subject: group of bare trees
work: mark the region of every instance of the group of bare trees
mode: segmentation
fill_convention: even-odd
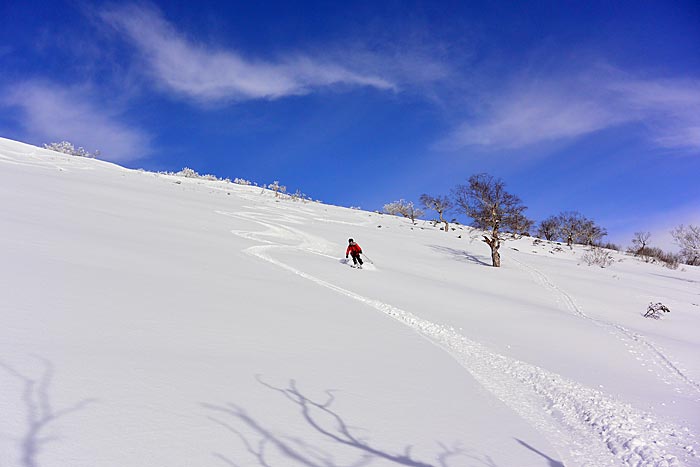
[[[690,225],[686,226],[682,224],[670,231],[674,241],[680,249],[679,253],[666,252],[660,248],[650,245],[651,232],[635,232],[632,241],[632,245],[627,251],[647,262],[659,262],[671,268],[676,268],[680,262],[690,265],[700,266],[700,226]]]
[[[559,240],[566,243],[570,248],[575,243],[583,244],[592,246],[598,244],[607,233],[606,229],[596,224],[593,220],[588,218],[576,211],[565,211],[555,216],[551,216],[541,221],[537,228],[536,235],[541,238],[552,241]]]
[[[439,218],[434,222],[444,224],[444,231],[449,232],[449,223],[445,217],[448,212],[463,214],[472,219],[472,226],[483,231],[482,241],[488,245],[491,251],[492,266],[499,267],[501,263],[499,249],[504,240],[530,234],[534,222],[525,215],[526,207],[518,196],[506,191],[504,181],[486,173],[472,175],[465,184],[457,186],[451,190],[451,196],[435,196],[424,194],[419,197],[422,209],[403,199],[383,206],[387,214],[400,215],[411,219],[414,224],[416,219],[425,214],[423,210],[436,212]],[[618,247],[611,244],[603,245],[602,240],[607,234],[607,230],[591,219],[576,211],[566,211],[547,217],[538,224],[534,235],[547,240],[566,242],[567,246],[572,247],[574,243],[597,247]],[[677,266],[680,261],[690,265],[700,265],[700,226],[687,226],[681,225],[671,231],[675,243],[681,248],[679,254],[667,253],[658,248],[649,246],[650,232],[636,232],[629,252],[644,258],[657,259],[672,267]]]
[[[493,267],[500,267],[500,256],[499,249],[503,240],[510,237],[528,233],[533,224],[524,214],[526,208],[518,197],[505,190],[505,182],[488,174],[482,173],[470,177],[467,184],[456,186],[451,193],[451,197],[445,196],[433,196],[426,194],[420,195],[420,202],[423,208],[437,213],[440,223],[444,224],[444,231],[449,233],[449,223],[445,216],[448,212],[456,211],[469,217],[473,220],[473,226],[484,231],[482,239],[490,248]],[[409,218],[415,223],[415,219],[424,214],[423,210],[415,207],[413,203],[401,200],[384,206],[384,211],[389,214],[400,215]]]

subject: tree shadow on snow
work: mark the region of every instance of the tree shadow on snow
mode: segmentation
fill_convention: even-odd
[[[54,371],[53,365],[47,359],[39,358],[43,366],[43,370],[41,376],[35,379],[25,375],[6,363],[0,361],[0,368],[20,382],[22,386],[22,402],[25,410],[26,430],[18,439],[19,449],[20,467],[39,467],[38,457],[44,445],[56,440],[56,436],[50,436],[45,434],[48,428],[60,419],[79,411],[97,400],[94,399],[85,399],[71,406],[57,410],[52,405],[50,395],[50,387],[53,379]]]
[[[552,458],[525,442],[517,438],[514,439],[523,446],[533,452],[534,452],[547,460],[549,464],[549,467],[565,467],[564,464]]]
[[[436,251],[447,254],[453,257],[454,260],[465,262],[491,267],[493,265],[488,262],[488,258],[476,256],[465,251],[439,245],[429,245],[429,247]]]
[[[299,390],[295,381],[291,380],[286,388],[272,386],[258,378],[259,383],[282,396],[298,408],[300,417],[313,434],[306,440],[299,437],[275,433],[239,406],[232,403],[221,405],[203,403],[204,407],[213,413],[208,418],[234,435],[260,467],[271,467],[296,465],[307,467],[362,467],[371,465],[376,461],[409,467],[450,467],[454,466],[497,467],[488,456],[482,458],[461,447],[458,443],[451,446],[438,442],[439,450],[433,462],[418,459],[412,453],[412,445],[407,445],[401,453],[384,449],[369,440],[367,436],[358,435],[357,431],[367,431],[350,425],[332,406],[335,400],[334,390],[326,390],[324,401],[310,399]],[[346,453],[352,453],[352,460],[338,461],[328,447],[321,447],[329,444],[336,445]],[[225,465],[232,467],[251,466],[248,462],[239,464],[229,456],[216,452],[212,454]],[[273,464],[272,457],[287,460],[282,464]]]
[[[655,273],[650,274],[656,276],[661,277],[668,278],[672,279],[689,283],[698,283],[698,281],[690,279],[682,278],[668,275]]]

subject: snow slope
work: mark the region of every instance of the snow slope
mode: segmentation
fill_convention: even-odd
[[[293,202],[257,188],[128,170],[102,161],[67,156],[0,138],[0,233],[2,244],[0,274],[0,466],[324,466],[682,466],[700,466],[697,435],[700,428],[700,270],[690,267],[673,271],[616,253],[616,263],[605,269],[580,264],[584,248],[557,251],[556,244],[523,239],[504,244],[502,269],[488,267],[488,248],[465,226],[445,234],[430,224],[316,203]],[[375,263],[360,271],[341,263],[348,236],[357,240]],[[640,316],[650,301],[666,303],[673,312],[658,321]]]

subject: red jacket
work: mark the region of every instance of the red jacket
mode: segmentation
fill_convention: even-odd
[[[358,243],[354,243],[350,245],[349,245],[346,251],[346,256],[347,258],[348,254],[352,254],[354,256],[358,254],[362,253],[362,250]]]

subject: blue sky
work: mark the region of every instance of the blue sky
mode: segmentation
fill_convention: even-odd
[[[504,179],[511,191],[520,196],[536,221],[564,210],[578,210],[609,228],[609,239],[627,245],[634,231],[650,230],[654,244],[670,247],[667,231],[679,223],[700,223],[700,5],[697,1],[477,2],[229,2],[53,2],[28,0],[0,3],[0,136],[37,144],[66,139],[127,167],[174,171],[186,166],[223,177],[241,177],[263,184],[275,180],[329,203],[375,209],[398,198],[416,200],[421,193],[444,194],[474,173],[489,172]]]

